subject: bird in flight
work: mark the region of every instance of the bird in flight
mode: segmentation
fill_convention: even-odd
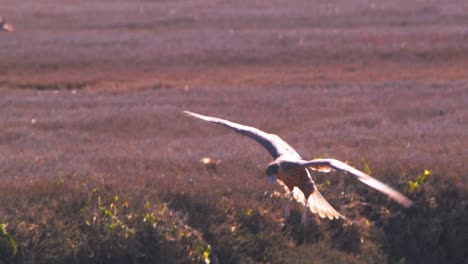
[[[11,32],[15,30],[14,29],[12,25],[8,23],[0,16],[0,29],[3,31]]]
[[[274,134],[267,133],[253,127],[243,125],[219,118],[201,115],[188,111],[184,111],[187,115],[223,126],[254,140],[263,146],[274,159],[266,168],[266,174],[270,183],[277,182],[284,187],[290,200],[293,198],[300,203],[304,205],[304,209],[301,220],[302,224],[306,223],[308,209],[313,213],[318,215],[322,218],[335,219],[344,218],[341,214],[336,211],[319,192],[311,176],[311,170],[322,172],[336,171],[351,175],[355,177],[360,181],[377,190],[388,195],[391,198],[402,205],[407,208],[411,206],[413,202],[399,192],[378,180],[338,160],[332,159],[321,159],[305,160],[287,143],[278,136]],[[289,216],[289,205],[285,209],[285,216]]]

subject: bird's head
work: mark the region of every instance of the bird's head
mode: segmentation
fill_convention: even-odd
[[[279,170],[279,165],[275,162],[273,162],[269,164],[268,165],[266,168],[266,174],[270,183],[274,183],[276,181],[278,172]]]

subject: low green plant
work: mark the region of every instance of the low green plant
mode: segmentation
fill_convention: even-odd
[[[361,162],[363,165],[363,172],[369,175],[371,175],[372,174],[372,170],[371,170],[369,162],[363,158],[362,157]]]
[[[412,193],[421,188],[425,182],[427,178],[431,173],[430,171],[426,169],[422,174],[418,175],[417,179],[415,181],[409,180],[407,181],[408,189],[409,192]]]
[[[0,225],[0,237],[2,238],[6,238],[6,239],[11,250],[12,255],[15,256],[17,253],[17,244],[15,240],[12,237],[6,230],[7,224],[3,223],[1,224]]]
[[[210,257],[211,251],[211,245],[208,245],[203,251],[204,262],[208,264],[211,263]]]

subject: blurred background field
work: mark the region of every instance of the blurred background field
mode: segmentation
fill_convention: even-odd
[[[467,263],[468,228],[467,161],[468,153],[468,4],[463,1],[438,2],[434,1],[302,1],[118,1],[0,1],[2,16],[14,25],[16,31],[0,35],[0,263],[364,263]],[[312,217],[305,229],[300,228],[300,206],[296,206],[287,222],[282,221],[283,207],[286,201],[279,186],[268,184],[263,170],[271,158],[258,144],[229,131],[183,116],[183,109],[220,117],[280,135],[305,158],[330,157],[346,161],[395,187],[416,201],[418,207],[406,210],[347,176],[338,174],[314,175],[322,194],[348,219],[333,222]],[[223,160],[216,169],[204,167],[199,161],[204,157]]]

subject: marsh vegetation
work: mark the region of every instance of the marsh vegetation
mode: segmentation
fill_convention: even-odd
[[[75,6],[74,1],[20,4],[16,1],[0,1],[16,30],[0,37],[0,263],[365,263],[466,263],[468,200],[466,159],[468,155],[468,84],[467,80],[468,56],[465,3],[457,0],[439,5],[406,1],[369,3],[358,0],[340,4],[310,1],[247,3],[243,1],[221,3],[210,1],[101,1]],[[345,161],[398,189],[416,202],[417,207],[407,210],[348,176],[337,174],[313,174],[320,191],[348,220],[330,221],[313,218],[303,229],[300,224],[301,206],[295,205],[287,222],[282,219],[285,201],[280,186],[267,184],[263,166],[271,160],[265,150],[250,140],[214,126],[201,125],[182,114],[183,109],[221,117],[280,135],[305,158],[330,157]],[[199,160],[205,157],[223,161],[214,169],[204,166]]]

